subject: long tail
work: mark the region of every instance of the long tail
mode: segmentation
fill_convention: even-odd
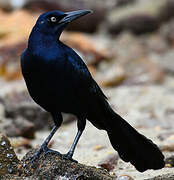
[[[145,171],[148,169],[153,169],[155,170],[163,168],[165,164],[164,161],[164,157],[162,153],[159,149],[156,144],[155,144],[149,139],[139,133],[120,116],[114,112],[106,101],[101,103],[105,106],[102,109],[102,117],[100,116],[102,119],[100,122],[102,121],[102,125],[107,132],[111,143],[114,149],[118,152],[121,159],[134,165],[137,170],[141,172]]]

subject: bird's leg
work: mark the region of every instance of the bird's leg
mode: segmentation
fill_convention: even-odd
[[[79,129],[78,131],[72,145],[70,149],[67,154],[64,154],[63,157],[64,159],[68,159],[72,161],[77,162],[76,160],[72,159],[72,157],[74,153],[76,146],[82,133],[81,129],[80,131]]]
[[[32,158],[31,156],[31,161],[34,162],[39,156],[43,151],[45,157],[48,153],[53,153],[61,155],[60,154],[60,153],[56,151],[52,150],[48,148],[48,144],[53,136],[60,126],[63,120],[62,117],[62,115],[60,114],[57,115],[59,116],[52,114],[53,118],[55,124],[50,133],[48,137],[45,139],[40,148],[33,156]]]
[[[82,118],[78,119],[77,123],[78,127],[78,131],[71,147],[67,154],[62,155],[63,158],[68,159],[77,163],[77,161],[73,159],[72,158],[73,155],[77,144],[81,136],[84,129],[85,129],[86,123],[86,119]]]
[[[58,127],[58,126],[55,125],[52,129],[49,135],[44,141],[39,149],[33,156],[31,160],[34,161],[35,161],[43,151],[44,155],[44,156],[51,150],[47,147],[48,145],[48,144],[55,133],[57,131]]]

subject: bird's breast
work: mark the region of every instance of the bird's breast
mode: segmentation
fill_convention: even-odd
[[[26,65],[25,62],[22,68],[23,75],[29,92],[31,96],[34,100],[35,102],[48,111],[52,111],[54,108],[58,109],[63,112],[68,112],[72,110],[73,111],[74,110],[67,106],[69,106],[69,104],[73,104],[76,99],[75,98],[75,89],[74,89],[72,81],[70,81],[70,75],[71,74],[67,73],[68,69],[64,63],[59,63],[58,65],[58,62],[54,63],[54,61],[48,63],[48,61],[34,60],[36,61],[30,61],[30,63],[26,62]]]

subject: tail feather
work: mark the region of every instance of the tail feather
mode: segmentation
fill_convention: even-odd
[[[129,162],[134,165],[137,170],[141,172],[142,172],[148,169],[159,169],[163,168],[165,164],[164,161],[164,157],[157,145],[152,142],[152,141],[136,131],[136,130],[117,114],[114,111],[110,110],[110,116],[107,120],[107,130],[106,128],[111,143],[113,147],[116,151],[118,151],[119,155],[124,161]]]
[[[155,144],[149,139],[139,133],[120,116],[113,111],[105,99],[99,99],[98,104],[98,109],[95,108],[95,113],[91,112],[89,117],[88,118],[97,128],[106,130],[108,134],[111,143],[114,149],[118,152],[121,159],[134,165],[137,170],[141,172],[145,171],[148,169],[153,169],[155,170],[163,168],[165,164],[164,161],[164,157],[162,153],[156,144]]]

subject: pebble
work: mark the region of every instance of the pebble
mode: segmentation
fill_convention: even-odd
[[[108,155],[107,157],[98,163],[98,166],[102,167],[108,171],[112,171],[115,167],[117,165],[118,159],[119,159],[118,154],[113,153],[113,154]]]
[[[99,151],[105,148],[106,147],[101,145],[97,145],[93,147],[94,152],[95,151]]]
[[[133,180],[133,178],[127,175],[120,175],[115,179],[118,180]]]
[[[165,159],[165,163],[167,167],[174,167],[174,155],[171,155],[171,156]]]

